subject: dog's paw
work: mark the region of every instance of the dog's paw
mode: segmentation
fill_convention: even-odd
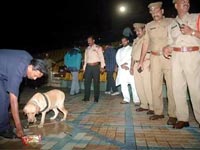
[[[42,128],[44,126],[40,124],[39,123],[38,128]]]

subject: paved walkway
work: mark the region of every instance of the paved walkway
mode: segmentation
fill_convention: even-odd
[[[169,150],[167,149],[179,150],[192,149],[190,150],[200,149],[200,130],[194,118],[190,107],[190,127],[179,130],[180,129],[174,129],[166,124],[168,118],[165,110],[165,118],[160,120],[152,121],[148,119],[150,117],[144,112],[135,112],[136,108],[133,103],[126,105],[121,105],[120,102],[122,98],[122,95],[114,96],[106,95],[102,92],[99,103],[94,103],[93,101],[85,102],[81,101],[83,97],[83,93],[75,96],[70,96],[66,93],[66,98],[65,105],[69,112],[66,122],[59,122],[59,118],[63,117],[61,113],[56,121],[49,121],[49,118],[54,114],[50,111],[46,118],[45,124],[43,128],[39,130],[36,126],[32,126],[25,130],[27,134],[42,134],[42,142],[36,145],[26,146],[23,145],[20,140],[10,140],[0,139],[0,149],[8,149],[23,150],[39,149],[62,150],[152,150]],[[26,117],[22,112],[22,108],[29,98],[36,92],[44,92],[50,89],[41,87],[37,90],[26,88],[23,91],[20,97],[20,113],[23,124],[26,124]],[[66,89],[61,89],[66,92],[69,93]],[[42,117],[38,114],[38,118]]]

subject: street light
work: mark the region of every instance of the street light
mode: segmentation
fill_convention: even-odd
[[[126,12],[126,7],[124,6],[120,6],[119,8],[119,12],[124,13]]]

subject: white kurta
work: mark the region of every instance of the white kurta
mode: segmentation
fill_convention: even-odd
[[[128,46],[120,48],[117,52],[116,55],[116,60],[118,67],[118,71],[116,79],[116,86],[121,85],[121,88],[124,99],[124,101],[130,102],[130,96],[128,86],[129,83],[131,86],[133,98],[133,100],[136,104],[136,102],[140,102],[136,91],[135,85],[134,76],[130,74],[131,59],[132,47],[128,45]],[[127,65],[129,68],[129,70],[122,69],[121,66],[121,65],[125,63],[127,63]]]

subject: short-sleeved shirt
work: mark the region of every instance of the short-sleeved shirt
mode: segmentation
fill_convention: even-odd
[[[142,52],[142,47],[144,40],[144,36],[140,38],[137,37],[134,41],[132,45],[132,55],[131,53],[133,61],[139,61],[140,60],[141,50]],[[149,55],[146,55],[145,58],[149,58]]]
[[[185,35],[181,33],[180,28],[178,24],[182,25],[183,24],[187,25],[191,28],[199,31],[198,26],[199,23],[200,25],[200,14],[190,14],[188,13],[181,19],[177,16],[174,20],[170,25],[168,28],[168,45],[170,45],[172,47],[181,47],[186,46],[184,47],[200,46],[200,39],[194,36],[190,35]]]
[[[173,20],[172,18],[163,18],[162,20],[158,21],[152,21],[148,23],[147,22],[146,29],[146,33],[144,39],[144,43],[148,45],[148,49],[151,51],[154,51],[161,52],[164,46],[165,46],[169,43],[167,41],[168,35],[167,30],[168,32],[168,27]]]
[[[32,56],[27,52],[23,50],[16,50],[4,49],[0,49],[0,80],[4,81],[5,85],[5,90],[10,93],[12,93],[16,96],[18,97],[19,93],[19,87],[23,79],[23,77],[26,77],[26,73],[28,65],[29,65],[31,60],[32,60]]]
[[[94,44],[95,45],[89,46],[87,47],[85,51],[84,60],[83,70],[85,70],[86,66],[87,63],[91,63],[100,62],[101,64],[101,68],[104,68],[105,66],[105,62],[103,54],[102,47],[98,45]]]

